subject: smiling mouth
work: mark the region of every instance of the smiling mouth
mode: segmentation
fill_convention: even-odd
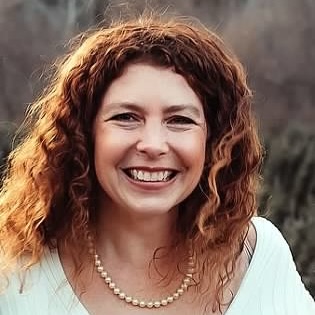
[[[147,171],[135,169],[129,168],[131,169],[125,169],[123,170],[128,177],[136,181],[143,182],[155,182],[153,183],[160,182],[165,182],[169,181],[175,177],[178,172],[177,171],[165,170],[153,172],[151,171]]]

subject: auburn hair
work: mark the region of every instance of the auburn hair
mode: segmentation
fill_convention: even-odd
[[[94,172],[92,125],[102,98],[111,82],[120,76],[128,64],[140,62],[171,69],[184,77],[201,100],[206,118],[208,134],[206,148],[206,161],[200,182],[191,195],[179,205],[178,227],[182,242],[192,239],[197,257],[204,257],[199,263],[200,280],[204,274],[211,274],[212,284],[208,288],[215,296],[216,306],[220,305],[223,289],[229,282],[235,269],[236,259],[240,255],[251,217],[256,213],[256,193],[262,157],[262,151],[251,109],[252,94],[247,85],[245,72],[239,61],[225,46],[219,37],[201,25],[177,18],[143,17],[136,19],[117,22],[110,26],[86,32],[80,36],[68,54],[58,63],[50,84],[43,94],[29,109],[23,127],[25,134],[16,147],[10,154],[0,193],[0,219],[1,271],[5,272],[25,253],[29,258],[23,267],[29,267],[40,260],[44,246],[55,246],[60,241],[77,253],[82,252],[82,242],[85,238],[86,225],[93,221],[96,215],[94,186],[98,184]]]

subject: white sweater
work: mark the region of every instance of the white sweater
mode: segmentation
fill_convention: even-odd
[[[305,288],[297,271],[288,245],[276,227],[270,222],[265,219],[257,217],[252,219],[257,233],[257,243],[249,267],[242,281],[240,288],[225,315],[315,315],[315,304],[313,299]],[[4,294],[0,295],[0,315],[89,315],[88,312],[75,295],[65,276],[57,251],[51,251],[47,250],[40,263],[32,267],[22,294],[19,293],[20,283],[18,276],[12,277],[8,288]]]

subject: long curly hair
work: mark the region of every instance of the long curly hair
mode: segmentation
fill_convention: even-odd
[[[247,85],[245,72],[239,61],[225,46],[219,37],[201,25],[177,18],[143,17],[136,19],[117,22],[109,27],[89,31],[78,37],[69,53],[58,63],[50,85],[43,94],[29,109],[23,128],[25,134],[10,155],[0,194],[0,219],[1,271],[6,272],[21,255],[27,254],[29,258],[24,267],[28,267],[39,261],[45,246],[55,246],[59,241],[77,253],[82,252],[82,243],[85,239],[86,225],[92,222],[96,215],[95,203],[97,182],[94,171],[92,125],[104,94],[110,83],[121,75],[126,66],[131,63],[144,62],[161,67],[170,68],[185,78],[202,102],[207,124],[206,162],[200,182],[191,195],[179,205],[178,229],[183,242],[192,239],[197,257],[205,257],[199,263],[200,280],[204,274],[211,274],[213,280],[208,289],[215,294],[216,305],[220,304],[223,289],[230,280],[234,272],[237,258],[240,254],[251,218],[256,212],[256,192],[259,182],[259,176],[262,157],[262,150],[251,109],[252,94]]]

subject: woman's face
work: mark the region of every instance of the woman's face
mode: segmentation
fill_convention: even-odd
[[[102,192],[103,206],[118,210],[128,211],[151,215],[162,214],[172,209],[187,197],[198,184],[204,165],[206,141],[206,124],[202,105],[199,99],[183,77],[172,70],[140,63],[129,65],[120,77],[113,81],[104,96],[94,123],[95,163],[95,170]]]

